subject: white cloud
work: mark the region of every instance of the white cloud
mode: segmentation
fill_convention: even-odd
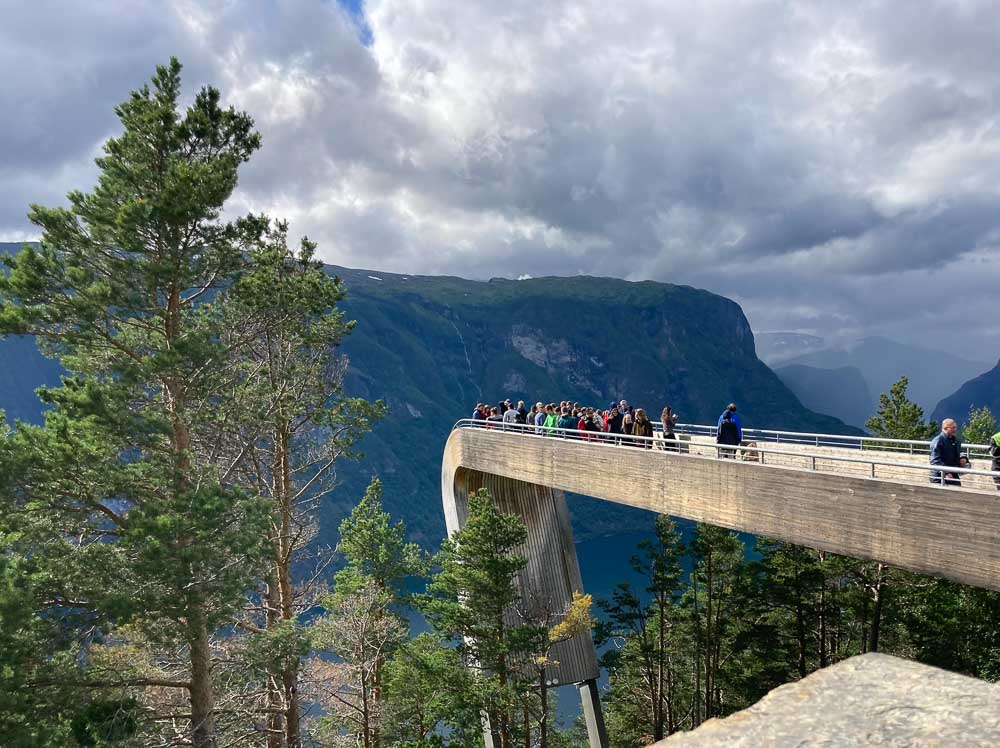
[[[969,324],[958,305],[941,305],[932,320],[891,313],[941,283],[983,291],[1000,276],[995,256],[1000,241],[1000,33],[992,1],[877,4],[682,2],[479,2],[371,0],[362,7],[369,40],[351,15],[330,1],[278,0],[266,5],[185,1],[170,12],[143,2],[124,15],[114,3],[64,4],[60,14],[26,4],[10,10],[0,31],[0,58],[8,72],[0,137],[5,193],[0,202],[0,237],[31,235],[22,217],[29,201],[53,202],[68,189],[87,186],[94,146],[116,128],[111,108],[172,52],[182,57],[191,86],[211,82],[256,117],[265,146],[245,171],[232,210],[264,210],[291,218],[294,231],[310,234],[331,262],[401,272],[445,272],[480,277],[588,273],[692,283],[738,296],[759,328],[803,327],[833,334],[847,327],[914,338],[924,327],[961,327],[968,335],[940,344],[968,350],[998,342],[985,325]]]

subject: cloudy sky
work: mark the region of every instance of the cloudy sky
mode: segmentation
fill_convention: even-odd
[[[704,287],[740,301],[757,331],[796,330],[827,336],[881,334],[993,362],[1000,353],[1000,11],[997,0],[818,2],[511,0],[413,0],[218,2],[104,2],[0,0],[0,110],[0,241],[36,238],[24,215],[29,203],[61,204],[68,189],[90,187],[101,142],[118,130],[112,108],[173,54],[184,63],[189,94],[207,82],[256,118],[265,146],[245,170],[232,210],[262,210],[290,219],[293,230],[318,240],[324,260],[353,267],[478,278],[586,274],[667,281]]]

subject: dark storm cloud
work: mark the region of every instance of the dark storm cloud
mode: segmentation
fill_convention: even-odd
[[[0,34],[0,60],[8,70],[0,101],[9,115],[0,124],[0,236],[20,238],[31,231],[22,218],[28,202],[57,202],[67,189],[91,183],[93,154],[116,125],[111,108],[172,53],[182,57],[188,90],[210,81],[255,117],[266,145],[244,172],[231,210],[267,210],[318,241],[326,259],[342,264],[411,272],[443,272],[477,277],[589,273],[697,284],[739,298],[757,329],[796,328],[830,335],[880,332],[910,339],[926,334],[962,350],[995,346],[998,337],[979,318],[969,319],[1000,274],[996,257],[1000,243],[1000,27],[991,1],[910,3],[665,3],[634,0],[610,8],[606,3],[515,0],[503,4],[369,0],[358,10],[315,0],[275,0],[265,4],[192,2],[161,4],[66,3],[55,10],[22,4],[8,10]],[[936,291],[936,314],[900,310],[921,308]]]

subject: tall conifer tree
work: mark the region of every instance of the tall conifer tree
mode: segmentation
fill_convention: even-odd
[[[16,436],[25,453],[22,498],[49,518],[52,528],[43,551],[64,556],[71,599],[54,598],[46,616],[88,610],[99,630],[131,620],[158,640],[183,643],[189,653],[189,678],[176,685],[190,693],[190,741],[200,748],[216,745],[210,642],[213,630],[233,614],[265,550],[267,507],[262,501],[221,480],[217,466],[200,458],[194,447],[204,414],[225,403],[215,374],[226,358],[215,316],[199,306],[234,278],[245,263],[244,255],[266,224],[253,216],[230,222],[220,220],[221,208],[237,184],[237,170],[261,144],[249,115],[222,107],[218,90],[203,88],[184,112],[180,110],[181,64],[174,59],[116,110],[124,131],[105,144],[94,191],[69,193],[69,208],[32,207],[29,218],[42,232],[40,246],[7,260],[10,275],[0,279],[0,331],[35,335],[47,353],[58,357],[70,374],[60,387],[44,391],[43,398],[54,406],[41,429],[22,425]]]
[[[307,645],[297,619],[319,602],[323,573],[333,556],[313,544],[318,525],[317,509],[332,489],[338,461],[356,455],[356,442],[384,412],[383,404],[343,396],[343,379],[348,359],[339,353],[339,345],[354,326],[337,307],[346,294],[340,278],[329,276],[315,256],[315,244],[304,238],[297,249],[289,246],[287,223],[273,223],[247,255],[247,266],[235,283],[220,297],[222,340],[229,354],[229,365],[217,373],[221,385],[230,393],[231,407],[215,416],[198,445],[205,458],[224,464],[223,477],[255,489],[270,506],[272,559],[264,580],[263,603],[242,624],[288,654],[273,661],[263,706],[271,716],[267,731],[269,748],[301,746],[300,723],[299,664]],[[298,585],[293,578],[296,565],[305,571]]]

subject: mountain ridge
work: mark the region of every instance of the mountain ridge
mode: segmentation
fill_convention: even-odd
[[[383,479],[386,507],[406,522],[414,538],[429,547],[445,535],[440,499],[440,458],[451,427],[480,401],[573,399],[600,407],[624,397],[656,416],[667,403],[686,421],[713,423],[728,402],[737,401],[746,426],[857,433],[838,419],[810,412],[756,355],[752,330],[738,303],[706,290],[664,283],[583,276],[478,281],[449,276],[426,276],[329,266],[327,271],[343,278],[348,292],[341,309],[359,324],[341,348],[351,361],[345,380],[346,394],[387,401],[391,413],[362,443],[367,459],[339,467],[339,487],[321,510],[321,542],[332,542],[341,519],[350,511],[375,473]],[[56,381],[59,369],[25,342],[0,341],[0,354],[16,362],[7,368],[14,380],[0,394],[0,407],[40,413],[37,399],[26,402],[33,387]],[[638,510],[626,511],[586,497],[571,498],[577,539],[648,527],[648,515]],[[34,381],[40,360],[49,367],[40,372],[50,381]]]
[[[994,416],[1000,417],[1000,359],[997,364],[991,369],[965,382],[952,394],[943,398],[936,406],[932,414],[932,418],[939,423],[945,418],[952,417],[961,424],[967,419],[971,408],[989,407]]]
[[[908,397],[929,414],[943,396],[953,391],[956,385],[977,375],[988,368],[989,364],[970,360],[951,354],[901,343],[881,336],[867,336],[845,346],[828,348],[793,357],[783,362],[781,366],[802,365],[823,369],[838,369],[850,365],[860,370],[873,398],[877,399],[879,394],[888,392],[893,383],[905,374],[909,381]]]

